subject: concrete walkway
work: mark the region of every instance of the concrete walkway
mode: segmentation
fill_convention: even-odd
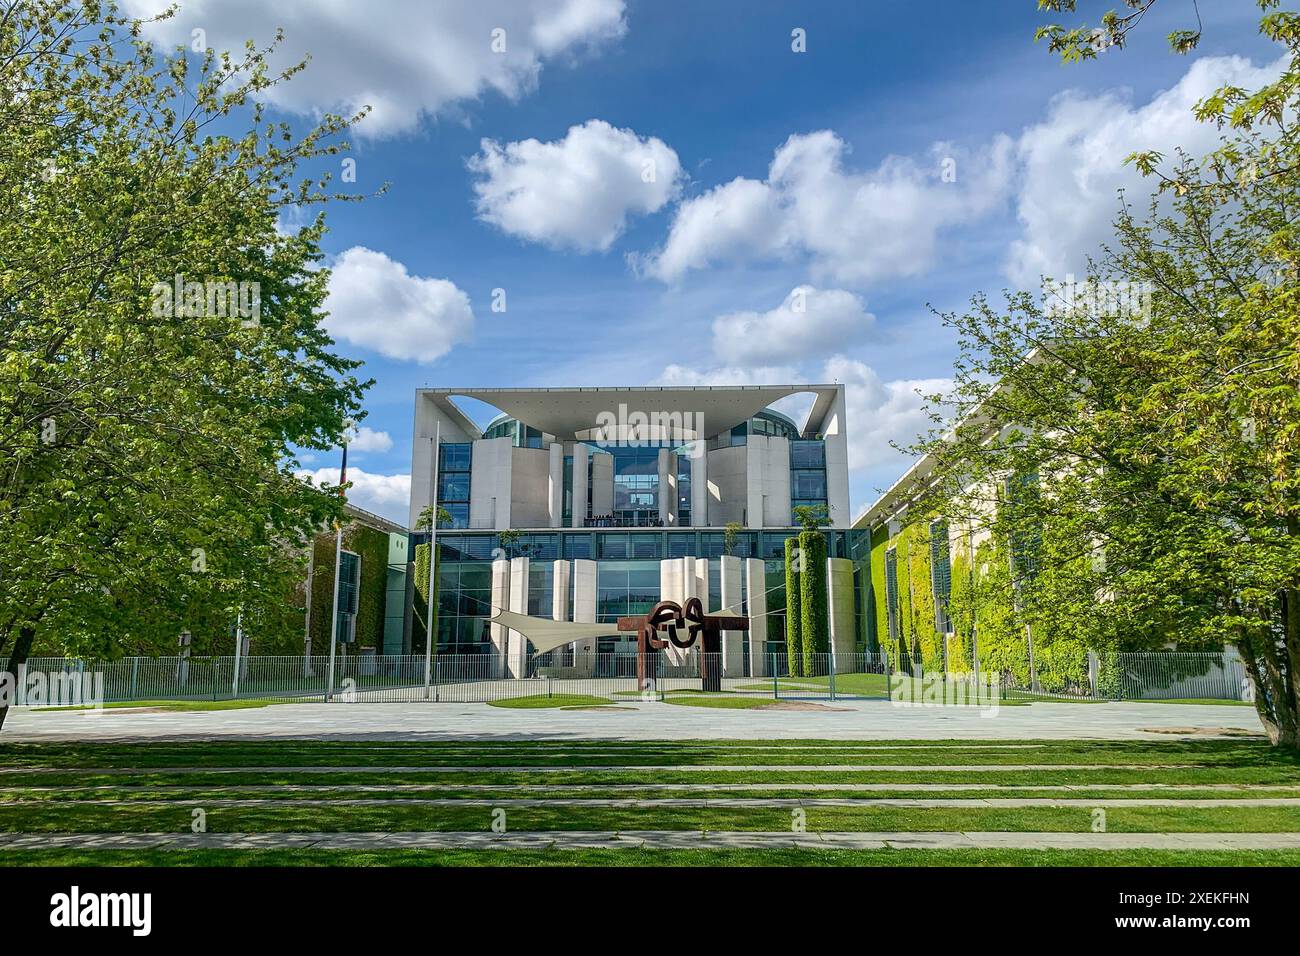
[[[0,768],[0,779],[9,774],[45,774],[124,775],[201,773],[216,774],[293,774],[316,775],[374,773],[403,774],[454,774],[499,773],[538,774],[623,772],[644,773],[667,772],[784,772],[815,773],[872,772],[955,772],[966,773],[1043,771],[1134,770],[1197,769],[1197,764],[934,764],[882,764],[771,765],[765,764],[611,765],[560,764],[545,766],[445,766],[441,765],[391,766],[382,764],[341,766],[261,766],[221,767],[199,766],[117,768],[80,767],[76,768]]]
[[[201,805],[205,808],[283,808],[340,806],[397,807],[412,806],[454,808],[584,808],[650,809],[654,808],[697,809],[825,807],[860,808],[881,807],[914,808],[1139,807],[1213,808],[1232,807],[1300,807],[1300,798],[995,798],[584,798],[438,798],[244,799],[212,798],[206,797],[141,800],[92,799],[63,802],[18,799],[4,802],[4,806],[82,807],[91,806],[154,808]]]
[[[636,701],[620,702],[621,710],[508,709],[482,704],[294,704],[228,711],[160,712],[106,710],[94,712],[12,710],[5,724],[4,739],[11,742],[254,739],[382,740],[437,741],[476,739],[537,741],[579,739],[646,740],[739,739],[928,740],[953,739],[1175,739],[1182,734],[1200,736],[1219,731],[1261,733],[1261,726],[1253,707],[1119,702],[1096,704],[1036,702],[1026,706],[1004,707],[994,712],[972,707],[902,707],[883,700],[836,700],[834,711],[812,712],[702,708]]]
[[[1300,832],[1272,833],[968,832],[826,832],[818,833],[714,831],[594,831],[490,833],[482,832],[229,833],[179,833],[100,834],[96,833],[0,834],[0,850],[47,850],[59,848],[128,850],[251,849],[370,850],[395,849],[586,849],[590,848],[711,849],[994,849],[1061,849],[1094,850],[1147,849],[1170,850],[1300,850]]]
[[[1032,784],[968,783],[670,783],[647,782],[627,784],[449,784],[259,784],[237,785],[121,785],[0,787],[0,793],[41,792],[77,793],[110,791],[114,793],[174,791],[187,793],[218,794],[339,791],[362,793],[465,791],[511,792],[603,792],[607,791],[736,792],[754,791],[935,792],[987,791],[1080,792],[1106,791],[1211,792],[1300,792],[1300,784],[1245,784],[1223,783],[1183,784],[1151,783]]]

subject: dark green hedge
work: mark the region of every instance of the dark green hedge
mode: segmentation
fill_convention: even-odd
[[[411,643],[412,653],[424,653],[426,637],[425,621],[428,611],[429,557],[430,548],[427,543],[416,547],[414,562],[414,589],[416,605],[413,610]],[[436,636],[439,610],[437,597],[435,596],[433,618],[433,631]],[[435,591],[440,590],[440,582],[441,558],[439,554],[438,567],[435,572]],[[434,650],[436,654],[437,648],[435,639]]]
[[[801,633],[802,622],[800,577],[797,567],[798,542],[796,538],[788,538],[785,542],[786,643],[789,672],[790,676],[800,676],[803,656]]]
[[[801,633],[804,676],[817,674],[816,655],[826,655],[829,649],[829,634],[827,580],[827,547],[825,535],[820,530],[810,530],[799,533],[798,545],[802,550],[802,572],[800,576]]]

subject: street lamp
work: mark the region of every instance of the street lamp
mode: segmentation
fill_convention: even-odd
[[[325,698],[327,703],[331,701],[335,679],[336,653],[338,633],[338,622],[343,524],[342,519],[335,522],[336,532],[336,539],[330,647],[326,693]],[[347,452],[351,431],[355,424],[352,419],[346,420],[341,440],[342,448],[342,461],[339,485],[339,494],[346,499],[346,494],[342,487],[346,484]]]

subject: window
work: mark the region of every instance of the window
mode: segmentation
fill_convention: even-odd
[[[341,551],[338,578],[338,615],[337,634],[339,643],[349,643],[355,640],[355,620],[358,608],[361,558],[358,554],[348,551]]]
[[[822,440],[800,439],[790,441],[791,495],[791,507],[821,507],[829,516],[825,461],[825,446]]]
[[[949,611],[951,593],[951,574],[949,528],[946,520],[937,520],[929,523],[932,590],[935,607],[935,626],[938,633],[946,634],[954,632]]]
[[[449,524],[445,519],[440,527],[459,528],[468,528],[471,478],[472,443],[442,443],[439,448],[439,464],[437,497],[439,506],[447,511],[451,518]]]
[[[896,642],[899,637],[899,594],[897,572],[897,559],[896,548],[890,547],[885,553],[885,574],[887,619],[888,631],[891,642]]]
[[[792,497],[798,499],[817,499],[821,501],[826,501],[826,475],[824,471],[801,471],[792,471]]]

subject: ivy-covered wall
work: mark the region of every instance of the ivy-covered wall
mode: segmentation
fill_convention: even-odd
[[[424,653],[426,641],[426,618],[428,614],[429,590],[429,559],[430,547],[428,543],[416,546],[414,558],[414,596],[415,605],[412,612],[411,635],[411,653]],[[437,633],[439,602],[435,595],[433,614],[433,633]],[[440,589],[441,555],[439,555],[437,568],[435,572],[435,589]],[[436,642],[433,648],[436,654],[437,648]]]
[[[976,646],[981,671],[1007,674],[1024,687],[1030,683],[1029,627],[1033,633],[1034,667],[1040,688],[1050,691],[1086,685],[1088,677],[1088,648],[1083,642],[1052,627],[1013,587],[1008,550],[991,539],[981,542],[973,557],[965,541],[958,539],[951,549],[949,614],[954,632],[947,640],[947,667],[953,671],[973,669]],[[937,630],[928,517],[911,520],[891,536],[884,525],[872,530],[870,607],[878,641],[890,656],[891,667],[906,667],[908,661],[918,661],[927,672],[944,667],[944,636]],[[897,567],[899,641],[890,646],[886,578],[886,552],[894,547]]]
[[[361,560],[361,568],[356,625],[356,648],[382,648],[387,579],[388,533],[353,521],[343,528],[343,549],[358,554]],[[332,530],[316,535],[313,547],[313,560],[311,620],[312,654],[327,654],[329,650],[334,587],[335,534]],[[254,653],[266,653],[254,647]]]

